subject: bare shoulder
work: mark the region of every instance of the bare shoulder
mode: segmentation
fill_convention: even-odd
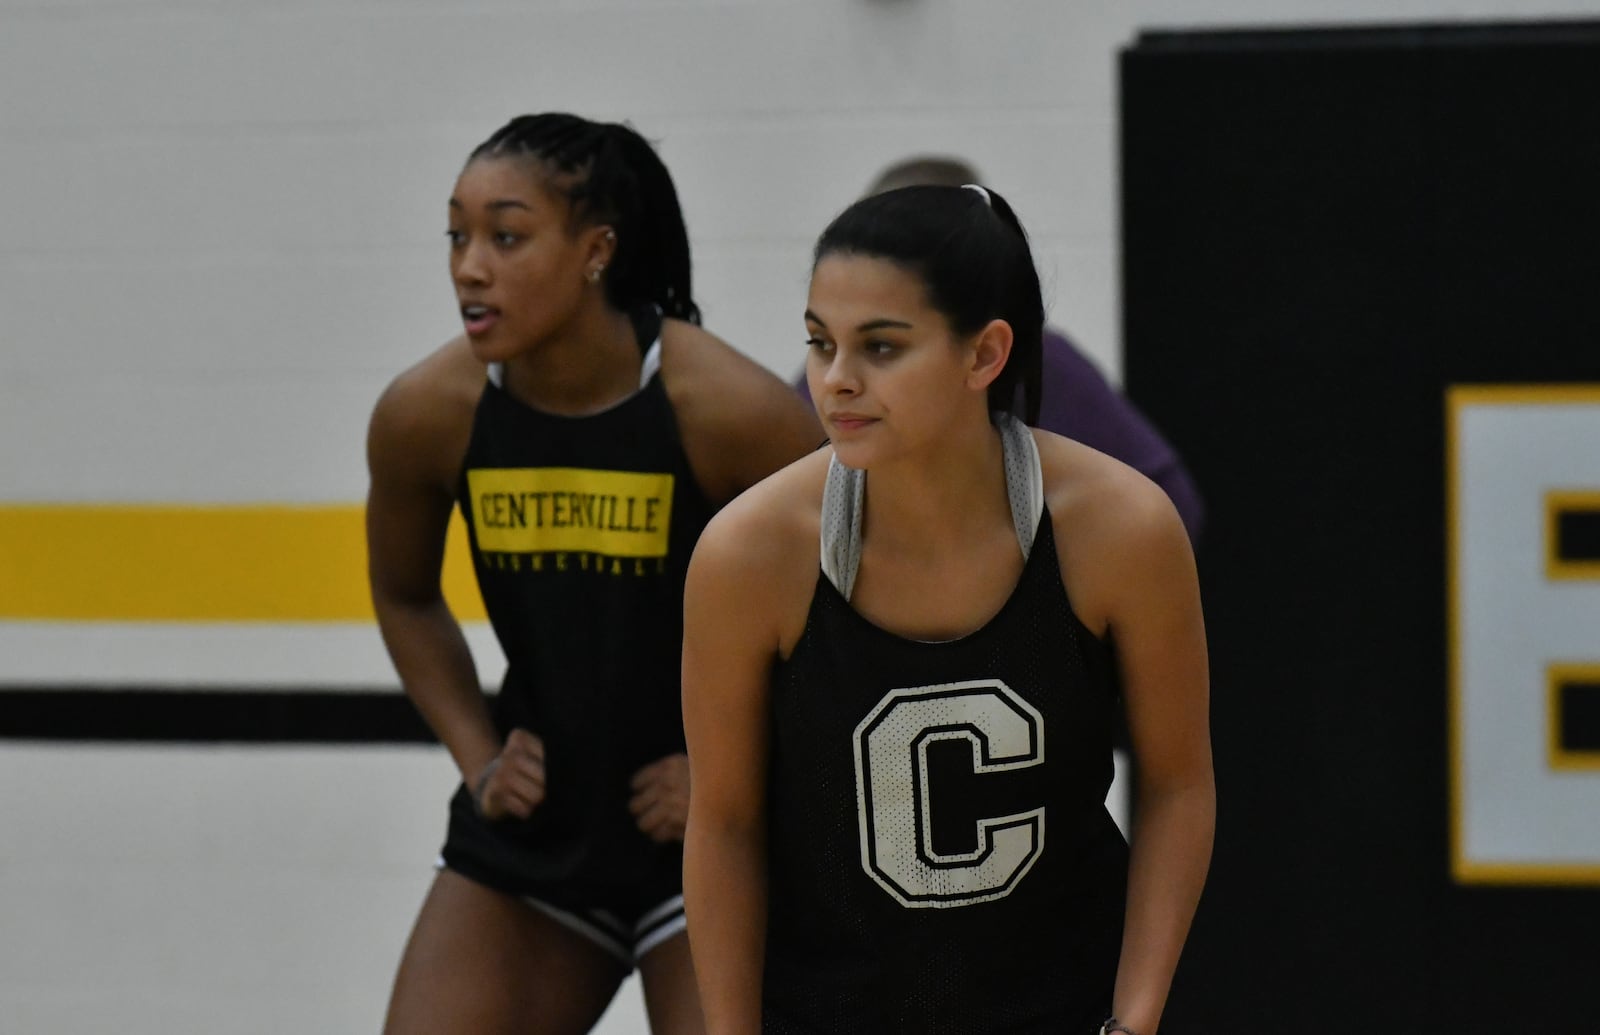
[[[1047,431],[1036,430],[1046,497],[1058,546],[1063,578],[1078,614],[1091,629],[1102,629],[1117,609],[1117,598],[1143,582],[1192,577],[1193,561],[1187,532],[1167,493],[1139,471],[1095,449]]]
[[[683,380],[687,387],[694,387],[697,379],[707,379],[715,383],[758,377],[765,369],[724,340],[704,327],[674,318],[665,318],[662,323],[661,337],[663,369]]]
[[[396,376],[382,392],[373,410],[368,435],[369,459],[375,464],[401,462],[430,468],[457,463],[466,450],[474,412],[485,382],[485,368],[473,355],[464,335],[448,342]]]
[[[793,461],[815,450],[824,437],[811,406],[777,375],[707,330],[682,321],[667,319],[662,330],[662,380],[677,417],[689,458],[703,487],[715,502],[723,502]]]
[[[810,408],[784,380],[733,346],[702,327],[674,319],[666,319],[662,331],[662,366],[664,382],[674,405],[696,417],[738,419],[765,412],[770,419],[800,419],[816,425]],[[777,413],[771,412],[774,402],[781,404]],[[811,445],[821,440],[820,430]]]
[[[1081,532],[1098,531],[1113,535],[1119,529],[1129,536],[1158,535],[1179,516],[1161,487],[1131,466],[1093,448],[1051,432],[1034,429],[1045,483],[1046,499],[1053,514],[1067,521],[1067,529]]]
[[[785,650],[799,638],[818,574],[821,501],[831,451],[820,450],[788,465],[734,499],[714,516],[698,540],[690,566],[688,595],[709,595],[724,602],[741,620],[764,625],[779,642],[778,649]]]
[[[473,355],[466,337],[458,336],[433,351],[395,377],[380,396],[375,413],[391,419],[430,420],[449,419],[452,411],[471,410],[476,404],[486,376],[485,368]]]
[[[816,569],[822,493],[831,450],[820,450],[786,466],[730,502],[713,517],[698,541],[695,556],[704,554],[718,565],[753,563],[767,571],[798,555],[805,555],[805,568]]]

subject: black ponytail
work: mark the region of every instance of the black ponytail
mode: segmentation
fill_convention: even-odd
[[[988,410],[1015,414],[1029,424],[1037,423],[1042,387],[1042,343],[1044,316],[1041,291],[1027,236],[1010,205],[998,193],[977,187],[911,186],[863,198],[838,215],[817,241],[813,265],[832,253],[855,254],[889,260],[923,281],[930,305],[943,314],[958,335],[972,335],[994,319],[1004,319],[1013,330],[1013,347],[1005,367],[988,389]]]
[[[629,313],[641,305],[657,305],[664,315],[699,324],[700,312],[693,300],[688,235],[672,179],[653,147],[632,128],[622,124],[594,122],[566,113],[545,113],[515,117],[471,153],[468,162],[487,157],[525,156],[544,163],[552,174],[549,186],[567,197],[577,225],[610,225],[617,234],[616,250],[605,271],[603,284],[609,305]]]

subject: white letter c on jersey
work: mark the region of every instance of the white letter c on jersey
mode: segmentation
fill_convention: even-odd
[[[888,893],[905,907],[955,907],[1002,898],[1011,892],[1043,851],[1045,808],[979,820],[975,852],[943,856],[933,851],[927,753],[930,743],[965,739],[971,746],[975,774],[1037,766],[1045,760],[1042,715],[1001,681],[981,680],[891,691],[855,729],[856,783],[863,869]]]

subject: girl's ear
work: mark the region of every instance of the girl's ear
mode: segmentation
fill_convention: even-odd
[[[607,225],[585,227],[580,233],[581,243],[584,256],[584,269],[591,279],[598,279],[599,273],[609,266],[616,253],[617,237],[613,228]]]
[[[1005,320],[996,319],[989,322],[971,339],[967,380],[968,387],[976,391],[986,391],[990,385],[1002,372],[1009,358],[1014,339],[1012,328]]]

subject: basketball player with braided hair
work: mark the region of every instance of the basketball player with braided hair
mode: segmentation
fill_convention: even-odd
[[[572,1035],[589,1031],[637,965],[652,1026],[657,1035],[699,1032],[702,1023],[684,933],[680,877],[688,779],[680,710],[681,593],[688,558],[701,529],[722,503],[814,447],[822,437],[813,415],[781,380],[701,328],[692,292],[688,238],[672,180],[650,144],[628,126],[552,113],[516,117],[471,153],[448,201],[449,266],[465,331],[395,379],[382,395],[369,423],[367,525],[371,590],[380,627],[401,683],[460,771],[441,861],[400,963],[385,1025],[388,1033],[509,1032]],[[499,695],[486,699],[460,628],[441,595],[440,576],[447,524],[457,506],[465,520],[484,605],[508,664]]]
[[[715,516],[697,546],[686,583],[683,699],[692,778],[685,866],[686,913],[708,1031],[714,1035],[978,1032],[1155,1035],[1209,863],[1214,819],[1206,649],[1194,561],[1185,527],[1165,491],[1134,469],[1078,442],[1034,427],[1040,402],[1043,307],[1027,236],[1003,197],[980,187],[912,186],[858,200],[817,241],[806,313],[808,383],[832,447],[796,461]],[[1138,773],[1129,845],[1105,808],[1118,710],[1125,716]]]

